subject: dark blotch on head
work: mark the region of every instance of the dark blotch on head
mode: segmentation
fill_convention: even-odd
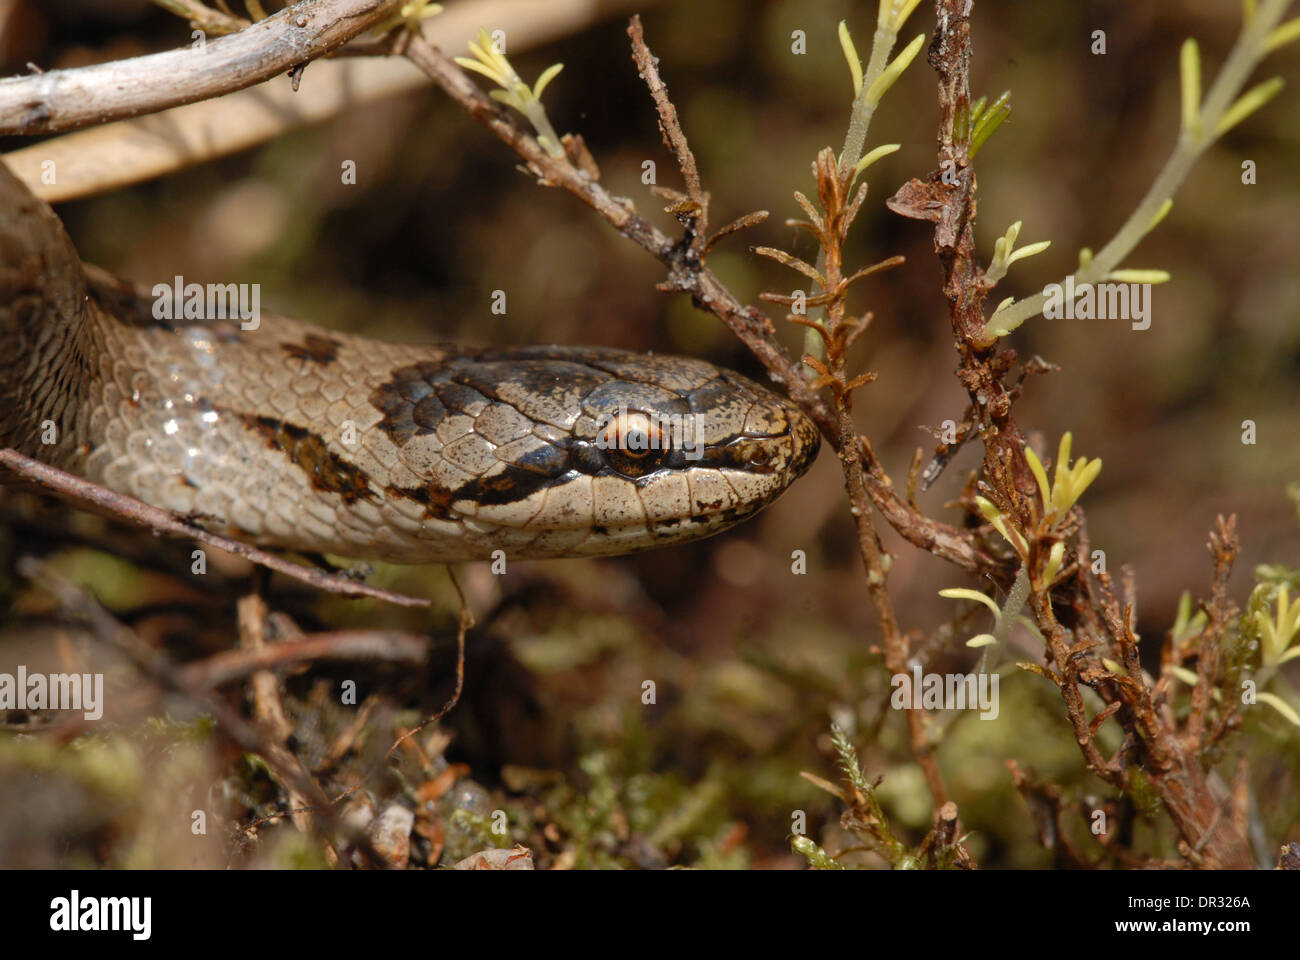
[[[426,362],[394,370],[392,378],[378,387],[370,397],[371,405],[384,413],[384,418],[378,425],[395,445],[401,447],[417,433],[431,433],[436,426],[436,420],[428,420],[436,412],[436,408],[426,407],[422,414],[423,423],[417,423],[415,416],[417,405],[434,393],[433,380],[441,364]]]
[[[499,505],[517,502],[525,499],[542,487],[550,484],[551,476],[507,464],[504,470],[490,476],[475,479],[465,484],[455,492],[456,499],[467,499],[483,505]]]
[[[739,437],[725,444],[716,445],[706,449],[698,462],[700,466],[716,468],[727,468],[754,473],[772,473],[777,469],[771,461],[772,451],[761,442],[745,437]]]
[[[519,457],[513,465],[549,478],[557,477],[569,471],[569,455],[565,448],[548,443],[542,444]]]
[[[437,384],[438,399],[450,410],[466,413],[475,412],[487,401],[483,393],[465,384],[446,382]]]
[[[577,441],[570,446],[570,458],[573,468],[582,474],[594,476],[599,474],[607,469],[603,451],[590,442],[584,441]]]
[[[472,480],[453,490],[434,482],[414,488],[389,487],[385,490],[390,495],[415,501],[425,505],[426,515],[445,520],[454,519],[453,502],[467,500],[483,505],[501,505],[523,500],[551,481],[552,475],[518,467],[508,464],[503,471],[491,476]]]

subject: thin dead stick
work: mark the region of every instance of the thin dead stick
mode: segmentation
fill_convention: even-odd
[[[156,532],[192,539],[242,557],[252,562],[326,591],[344,596],[373,598],[404,606],[429,606],[429,599],[411,597],[353,581],[342,575],[331,574],[296,564],[247,544],[220,536],[134,498],[97,485],[81,478],[8,449],[0,449],[0,466],[47,489],[108,511],[115,515],[149,528]]]
[[[424,636],[393,631],[341,630],[314,634],[302,639],[275,643],[258,649],[225,651],[181,668],[180,675],[188,684],[200,688],[211,688],[242,679],[258,671],[275,669],[322,660],[359,660],[418,663],[424,661],[428,648],[428,639]]]
[[[269,141],[289,130],[326,119],[373,101],[428,86],[428,77],[404,57],[332,59],[350,53],[364,37],[335,50],[331,57],[315,61],[297,93],[286,83],[270,82],[220,97],[59,136],[4,154],[4,162],[38,197],[51,203],[84,197],[145,180]],[[478,0],[450,5],[440,15],[421,23],[427,41],[461,50],[483,24],[506,32],[512,54],[561,38],[601,20],[638,7],[654,6],[660,0],[607,0],[597,5],[588,0]]]
[[[58,70],[0,80],[0,135],[23,135],[58,132],[157,111],[218,96],[255,85],[325,55],[397,11],[398,0],[304,0],[233,34],[191,47],[71,70]]]
[[[431,724],[444,718],[458,703],[462,693],[464,684],[465,650],[467,630],[475,624],[462,589],[452,568],[448,567],[448,573],[460,600],[457,643],[458,647],[456,675],[456,683],[452,694],[440,709],[434,714],[422,720],[418,725],[401,736],[390,747],[385,756],[389,757],[407,740]]]
[[[153,0],[156,4],[179,16],[184,17],[192,26],[217,36],[232,33],[242,29],[250,24],[250,20],[208,6],[201,0]]]
[[[265,577],[262,570],[258,570],[253,578],[253,589],[237,599],[237,619],[240,647],[234,654],[256,659],[266,654],[266,623],[268,608],[262,595]],[[280,694],[278,677],[269,669],[263,667],[254,671],[251,679],[253,711],[255,718],[275,735],[279,743],[285,743],[293,731],[293,724],[288,718]]]
[[[280,692],[279,678],[269,669],[254,671],[250,681],[253,717],[267,733],[268,741],[284,750],[295,727],[286,712]],[[240,652],[255,656],[265,650],[265,628],[268,609],[262,594],[265,578],[264,571],[258,569],[253,578],[253,589],[237,599],[237,615]],[[281,791],[286,794],[288,805],[298,811],[291,818],[298,831],[309,836],[317,832],[315,818],[304,797],[291,781],[287,781],[272,768],[272,777]],[[324,850],[326,862],[333,867],[338,866],[338,853],[331,845]],[[182,681],[187,678],[178,673]]]
[[[1140,668],[1133,629],[1134,587],[1126,577],[1127,608],[1121,612],[1108,573],[1099,573],[1100,603],[1076,576],[1074,609],[1091,608],[1079,621],[1095,624],[1099,612],[1110,637],[1069,629],[1057,618],[1049,584],[1036,583],[1029,597],[1033,618],[1046,638],[1049,658],[1060,672],[1043,672],[1058,685],[1080,752],[1092,772],[1116,789],[1130,786],[1127,749],[1137,749],[1142,768],[1182,837],[1179,850],[1194,867],[1250,867],[1250,851],[1245,839],[1224,816],[1209,787],[1201,755],[1213,681],[1219,666],[1219,629],[1205,631],[1198,663],[1198,684],[1186,733],[1181,735],[1171,713],[1161,713]],[[939,29],[930,48],[930,62],[939,75],[940,135],[939,167],[924,181],[912,179],[887,204],[900,215],[932,222],[960,361],[958,376],[968,392],[985,451],[981,487],[1015,528],[1030,536],[1026,570],[1038,570],[1043,548],[1037,518],[1038,491],[1024,452],[1025,441],[1012,412],[1018,389],[1003,383],[1012,355],[982,344],[983,304],[989,288],[975,252],[976,179],[970,156],[970,125],[962,121],[970,107],[971,0],[934,0]],[[1223,519],[1212,542],[1217,575],[1225,580],[1236,552],[1234,530]],[[1126,745],[1108,761],[1097,748],[1097,729],[1113,716],[1126,733]],[[1082,693],[1086,685],[1109,704],[1090,721]],[[1107,645],[1120,659],[1119,671],[1107,666],[1094,650]],[[1226,590],[1216,587],[1214,607],[1227,622]],[[1083,511],[1076,508],[1078,529],[1083,529]],[[955,180],[939,173],[955,170]]]

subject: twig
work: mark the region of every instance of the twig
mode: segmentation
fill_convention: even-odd
[[[254,589],[238,598],[236,606],[240,648],[234,653],[256,661],[267,653],[265,633],[268,608],[261,594],[263,588],[261,570],[254,578]],[[277,737],[278,742],[285,743],[293,731],[293,724],[287,717],[280,694],[278,678],[269,668],[262,666],[254,670],[252,678],[254,717]]]
[[[301,639],[280,642],[254,650],[233,650],[220,653],[180,668],[180,674],[188,684],[202,688],[211,688],[242,679],[259,670],[273,670],[293,665],[321,660],[360,660],[419,663],[426,658],[429,639],[420,635],[394,631],[370,630],[340,630],[309,635]]]
[[[278,678],[270,669],[261,669],[254,672],[251,678],[253,715],[278,748],[285,749],[294,728],[286,713],[280,691]],[[237,600],[237,612],[240,652],[256,657],[265,650],[265,630],[267,607],[261,595],[263,577],[260,570],[253,578],[254,589]],[[272,767],[272,778],[287,797],[288,805],[295,811],[290,819],[299,832],[311,836],[317,832],[312,810],[307,805],[306,799],[292,782],[288,782]],[[338,866],[338,852],[331,847],[326,848],[325,857],[330,866]]]
[[[474,119],[514,150],[524,161],[530,173],[544,185],[561,187],[589,205],[617,230],[662,260],[669,257],[674,245],[672,240],[639,217],[630,201],[612,196],[595,180],[565,159],[550,156],[532,135],[515,126],[503,108],[484,94],[454,62],[419,36],[414,36],[407,47],[406,56],[421,69]]]
[[[344,596],[373,598],[404,606],[429,606],[429,599],[412,597],[358,583],[342,575],[327,573],[293,563],[244,543],[220,536],[134,498],[108,489],[8,449],[0,449],[0,466],[47,489],[108,511],[117,516],[149,528],[155,532],[193,539],[244,558],[251,562],[289,576],[323,590]]]
[[[304,0],[238,32],[206,43],[198,50],[190,47],[104,64],[0,80],[0,135],[26,135],[57,132],[157,111],[229,93],[267,80],[326,54],[384,19],[398,7],[398,0]]]
[[[373,59],[378,48],[362,40],[354,40],[313,64],[310,80],[295,94],[287,84],[268,83],[220,97],[56,137],[4,154],[4,162],[40,199],[55,203],[122,187],[266,142],[291,129],[333,117],[343,111],[427,85],[429,79],[404,58]],[[442,14],[421,24],[428,42],[460,48],[486,22],[508,33],[512,53],[564,37],[573,31],[633,6],[653,6],[659,0],[609,0],[595,7],[585,0],[548,0],[543,10],[535,0],[478,0],[450,5]],[[369,59],[332,60],[359,49],[364,42]],[[51,162],[57,177],[42,176]]]
[[[155,4],[185,19],[193,26],[214,35],[223,35],[235,32],[248,26],[252,22],[244,18],[209,7],[200,0],[152,0]]]
[[[974,573],[1003,576],[1004,564],[981,547],[972,532],[928,517],[898,495],[875,455],[867,437],[859,436],[865,468],[864,485],[873,503],[894,529],[916,547]]]
[[[464,687],[465,648],[467,630],[475,624],[462,589],[452,569],[448,566],[448,572],[460,601],[460,608],[458,621],[456,683],[452,694],[436,713],[425,718],[415,727],[398,738],[384,756],[389,757],[406,741],[431,724],[444,718],[458,703]]]
[[[1216,531],[1211,533],[1208,547],[1214,559],[1214,572],[1211,597],[1206,624],[1201,635],[1197,657],[1197,684],[1192,688],[1191,707],[1186,723],[1185,738],[1189,749],[1197,753],[1203,748],[1206,722],[1221,658],[1221,642],[1228,623],[1237,613],[1237,608],[1228,595],[1227,584],[1239,550],[1239,542],[1235,532],[1236,518],[1234,514],[1225,521],[1223,516],[1218,516]],[[1235,711],[1239,698],[1226,697],[1225,714]]]
[[[645,43],[639,15],[633,15],[628,30],[633,46],[633,56],[643,80],[655,104],[659,120],[659,128],[665,144],[674,154],[686,185],[689,202],[670,209],[688,226],[690,246],[697,256],[701,253],[707,227],[708,195],[703,191],[695,158],[680,123],[676,109],[658,72],[656,60]],[[687,211],[682,208],[690,208],[689,216],[685,215]]]
[[[969,154],[969,126],[961,121],[969,112],[970,28],[971,0],[934,0],[939,29],[930,48],[930,61],[939,76],[940,130],[939,168],[924,182],[912,179],[888,203],[895,213],[935,223],[935,243],[945,275],[944,287],[960,358],[958,376],[969,395],[984,447],[984,488],[1012,528],[1025,532],[1029,548],[1025,561],[1031,582],[1042,558],[1037,511],[1038,495],[1024,452],[1024,440],[1011,411],[1018,392],[1002,382],[1015,357],[1010,351],[995,354],[983,337],[983,301],[990,287],[974,254],[975,177]],[[1142,673],[1132,623],[1133,589],[1130,581],[1128,608],[1121,613],[1109,575],[1101,573],[1100,618],[1085,613],[1080,626],[1103,621],[1123,672],[1115,673],[1101,664],[1094,651],[1104,639],[1079,627],[1069,632],[1056,617],[1049,584],[1038,584],[1028,602],[1059,673],[1044,673],[1058,684],[1079,748],[1091,771],[1115,788],[1127,787],[1126,749],[1138,751],[1146,772],[1183,839],[1180,849],[1194,866],[1250,866],[1250,849],[1211,795],[1198,752],[1206,705],[1202,702],[1195,746],[1177,737],[1172,717],[1162,717]],[[1097,726],[1114,715],[1126,732],[1126,745],[1109,761],[1102,756],[1094,739]],[[1090,723],[1080,686],[1091,686],[1108,706]],[[1093,603],[1084,577],[1070,579],[1078,594],[1074,607]],[[1204,670],[1217,666],[1217,652],[1204,650]],[[1200,696],[1208,697],[1212,678],[1206,677]],[[1082,532],[1082,512],[1077,510],[1076,527]]]

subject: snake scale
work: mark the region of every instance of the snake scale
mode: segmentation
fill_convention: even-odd
[[[82,262],[57,216],[0,164],[0,444],[231,536],[264,546],[411,563],[488,559],[497,551],[521,559],[620,554],[712,535],[761,510],[806,470],[818,451],[818,430],[794,405],[739,375],[695,359],[634,353],[605,348],[537,347],[503,350],[393,344],[328,330],[263,311],[254,330],[237,318],[158,319],[156,289],[132,286]]]

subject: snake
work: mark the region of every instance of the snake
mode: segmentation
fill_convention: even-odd
[[[814,462],[819,446],[818,428],[795,404],[733,371],[693,358],[597,347],[535,346],[508,348],[388,343],[260,310],[237,311],[233,285],[131,284],[82,261],[57,214],[0,164],[0,445],[237,540],[291,551],[411,564],[617,555],[709,537],[753,515],[778,498]]]

